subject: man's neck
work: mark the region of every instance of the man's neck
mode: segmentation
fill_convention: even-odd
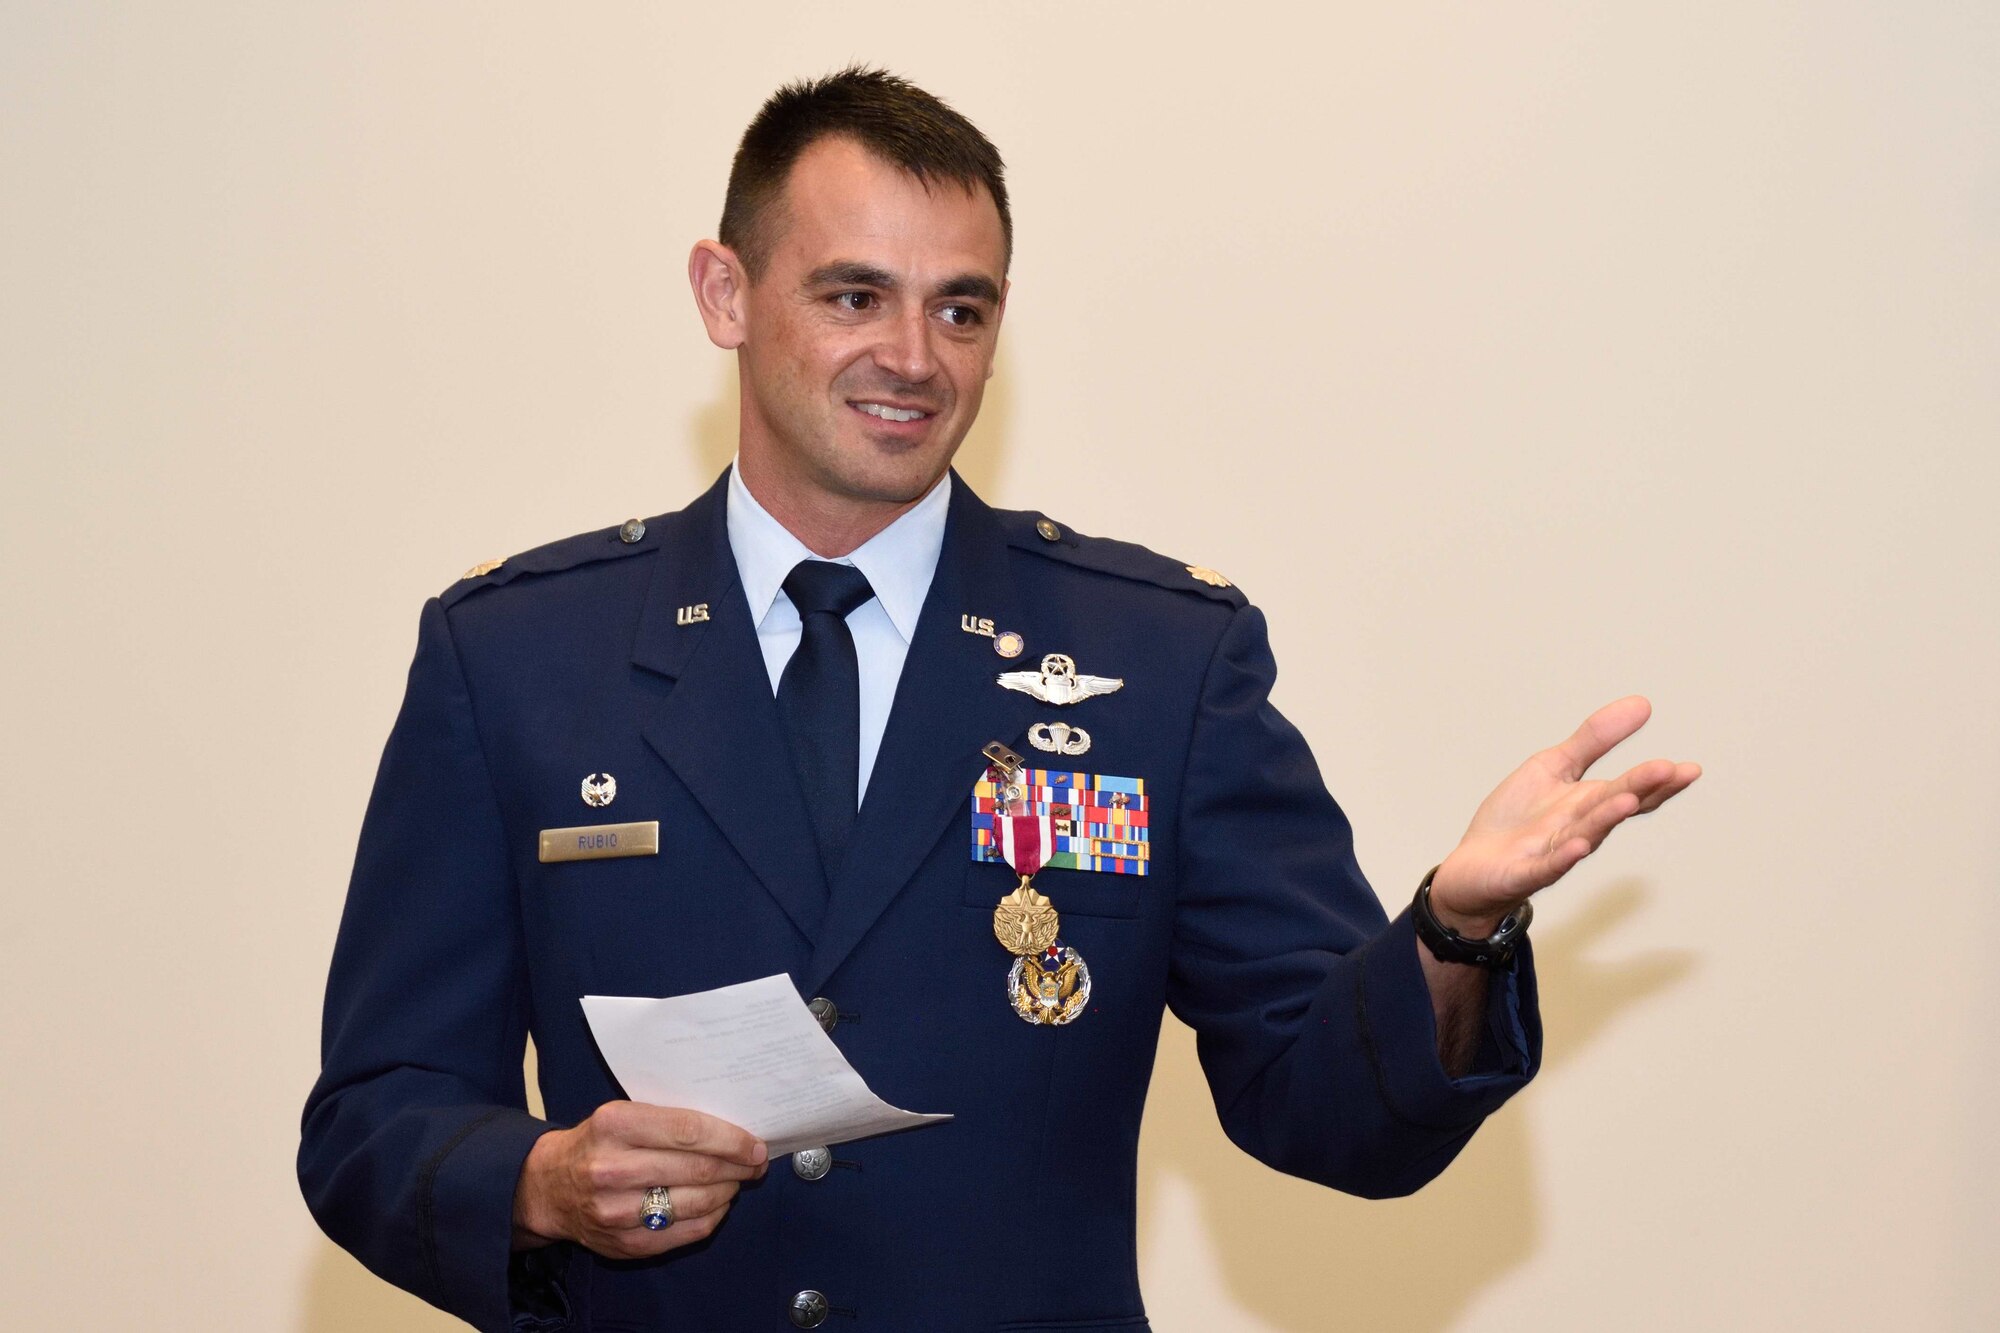
[[[783,479],[740,455],[737,461],[738,474],[756,502],[815,555],[834,560],[848,555],[914,508],[931,488],[906,502],[880,501],[833,495],[805,486],[787,485]]]

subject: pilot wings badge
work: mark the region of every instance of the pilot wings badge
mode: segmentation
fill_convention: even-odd
[[[1060,706],[1073,704],[1089,698],[1114,692],[1123,687],[1123,679],[1077,673],[1074,659],[1064,654],[1049,654],[1042,659],[1040,671],[1017,671],[1000,673],[996,681],[1005,688],[1029,694],[1045,703]]]

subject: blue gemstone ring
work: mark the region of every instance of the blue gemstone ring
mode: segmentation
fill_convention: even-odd
[[[669,1188],[655,1185],[645,1192],[641,1214],[641,1223],[648,1230],[662,1230],[672,1225],[674,1217]]]

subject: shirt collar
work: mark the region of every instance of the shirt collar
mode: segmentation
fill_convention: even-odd
[[[860,568],[899,635],[907,642],[911,640],[942,549],[952,481],[948,472],[919,502],[853,552],[837,561]],[[753,622],[761,625],[782,589],[783,581],[800,560],[819,558],[755,500],[732,463],[726,506],[727,534]]]

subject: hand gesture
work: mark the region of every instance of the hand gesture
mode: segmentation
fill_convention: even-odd
[[[523,1166],[514,1205],[515,1249],[531,1248],[560,1239],[572,1240],[607,1258],[624,1259],[656,1255],[708,1236],[723,1219],[742,1181],[762,1177],[767,1169],[767,1146],[743,1129],[699,1112],[618,1101],[604,1104],[574,1129],[550,1131],[537,1140]],[[644,1194],[652,1186],[668,1187],[673,1223],[658,1231],[645,1229],[642,1220]]]
[[[1479,807],[1460,843],[1440,866],[1431,886],[1431,906],[1441,921],[1471,938],[1487,937],[1516,905],[1556,880],[1596,849],[1617,825],[1632,815],[1652,811],[1700,777],[1699,764],[1656,759],[1637,765],[1615,779],[1585,780],[1584,774],[1600,758],[1639,729],[1650,716],[1651,706],[1642,696],[1630,696],[1597,709],[1565,742],[1531,756],[1491,793]]]

